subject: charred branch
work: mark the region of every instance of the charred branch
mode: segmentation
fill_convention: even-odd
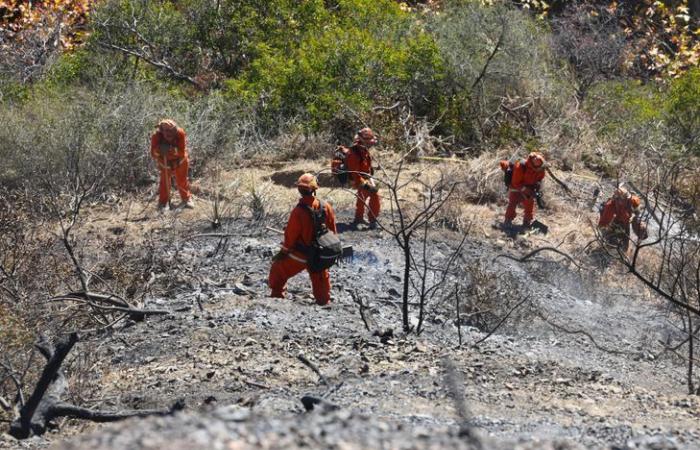
[[[51,405],[51,398],[45,396],[50,387],[54,385],[59,394],[65,389],[65,381],[60,371],[64,360],[78,340],[78,333],[73,333],[65,340],[58,343],[53,351],[49,350],[46,364],[34,390],[24,406],[20,409],[19,418],[12,423],[9,432],[12,436],[18,439],[24,439],[30,436],[32,432],[42,434],[49,419],[46,419],[46,414]],[[39,417],[34,417],[37,412]]]
[[[297,355],[297,359],[314,372],[319,378],[322,383],[327,386],[331,386],[327,379],[320,371],[316,365],[311,362],[308,358],[306,358],[304,354],[301,353]]]
[[[9,434],[18,439],[25,439],[33,435],[40,435],[44,433],[53,420],[62,417],[67,417],[99,422],[110,422],[117,421],[132,417],[144,417],[154,415],[162,416],[171,414],[184,408],[184,401],[178,401],[169,408],[145,410],[105,411],[88,409],[60,401],[68,386],[67,381],[61,367],[65,359],[79,339],[77,333],[72,333],[68,338],[60,341],[54,348],[45,342],[41,342],[35,346],[46,358],[47,362],[33,392],[19,412],[19,416],[10,425]]]
[[[130,317],[133,321],[143,321],[147,315],[168,315],[173,313],[167,310],[145,309],[134,308],[129,306],[108,306],[99,304],[83,298],[68,296],[51,297],[50,301],[70,301],[83,303],[93,308],[106,312],[111,312],[124,313]]]
[[[502,257],[514,260],[520,262],[525,262],[529,259],[544,251],[550,251],[559,254],[567,259],[578,268],[581,269],[581,267],[571,256],[564,252],[553,247],[542,247],[534,250],[521,257],[516,257],[506,254],[499,254],[495,259],[501,258]]]
[[[635,352],[612,349],[600,345],[590,333],[581,329],[571,329],[563,325],[556,323],[540,312],[534,313],[542,320],[554,329],[567,334],[576,335],[584,335],[597,349],[609,354],[633,356],[639,356],[640,352]]]
[[[502,325],[511,315],[512,313],[525,303],[529,301],[530,297],[529,296],[522,299],[507,312],[492,329],[487,335],[472,344],[475,347],[482,343],[492,336]]]
[[[65,417],[81,419],[100,423],[113,422],[122,420],[133,417],[162,416],[167,416],[184,409],[185,404],[183,400],[178,400],[170,408],[143,410],[109,411],[94,410],[65,403],[59,403],[52,405],[48,412],[49,420],[60,417]]]

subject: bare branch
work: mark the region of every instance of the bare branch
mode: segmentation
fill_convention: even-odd
[[[508,311],[494,327],[486,336],[477,341],[472,344],[473,348],[477,346],[492,336],[508,318],[513,312],[526,302],[530,300],[530,296],[526,296]]]

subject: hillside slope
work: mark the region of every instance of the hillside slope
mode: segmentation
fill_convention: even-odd
[[[400,281],[402,254],[386,231],[343,231],[341,237],[355,248],[355,257],[332,270],[333,305],[321,308],[314,304],[305,273],[289,282],[290,299],[269,299],[266,281],[270,257],[277,249],[279,237],[245,216],[224,225],[229,238],[209,237],[206,191],[194,211],[178,211],[160,217],[145,199],[134,199],[146,213],[126,220],[110,208],[95,208],[88,218],[98,243],[116,229],[104,226],[104,221],[123,222],[130,247],[149,242],[154,260],[164,262],[153,270],[154,279],[169,279],[168,291],[149,298],[145,307],[170,309],[173,314],[121,326],[106,335],[89,336],[77,345],[76,353],[88,352],[91,366],[82,383],[98,387],[93,403],[103,409],[164,407],[184,398],[188,410],[173,417],[141,419],[105,426],[74,422],[63,423],[60,433],[22,443],[4,437],[0,445],[13,447],[92,448],[292,448],[305,446],[331,448],[469,448],[452,393],[467,400],[467,421],[488,448],[698,448],[700,440],[697,424],[700,402],[683,392],[684,366],[666,355],[658,355],[658,343],[674,332],[664,320],[664,309],[639,291],[620,287],[624,275],[612,265],[601,274],[571,266],[542,254],[536,261],[517,262],[497,255],[517,255],[550,239],[554,245],[561,235],[510,239],[494,231],[472,231],[460,253],[459,265],[478,268],[487,279],[506,276],[509,281],[490,296],[493,311],[520,295],[528,299],[486,341],[474,346],[491,331],[461,318],[463,346],[459,347],[453,296],[432,300],[426,331],[419,336],[400,332]],[[294,197],[294,190],[276,185],[269,188],[278,201],[266,222],[278,226]],[[449,231],[435,232],[430,249],[438,262],[459,244],[459,235]],[[341,223],[351,218],[345,193],[325,191],[321,194],[334,198]],[[305,414],[302,396],[322,397],[330,404]],[[350,292],[357,292],[365,300],[370,330],[366,328]],[[552,211],[547,218],[551,223],[566,223],[566,214]],[[322,379],[300,361],[301,353],[322,373]],[[261,180],[272,174],[261,168]]]

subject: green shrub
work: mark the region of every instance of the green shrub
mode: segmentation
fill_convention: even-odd
[[[600,138],[608,142],[611,151],[618,155],[641,155],[650,149],[656,155],[659,151],[669,159],[700,151],[697,128],[700,124],[700,117],[697,112],[697,103],[700,99],[700,91],[697,85],[699,71],[690,71],[681,78],[668,84],[657,82],[642,83],[638,81],[630,80],[603,83],[594,89],[590,98],[586,103],[585,108],[594,119]]]
[[[525,136],[549,115],[558,113],[567,102],[567,87],[559,81],[547,42],[548,33],[527,14],[502,2],[489,6],[476,1],[452,0],[429,21],[429,29],[435,37],[442,58],[445,62],[447,75],[441,84],[443,129],[468,145],[496,139]],[[515,128],[521,129],[522,133],[515,132]]]
[[[665,109],[668,127],[680,144],[696,155],[700,155],[700,69],[694,68],[671,82],[666,102]]]
[[[341,1],[339,11],[322,29],[304,34],[295,48],[275,48],[266,43],[259,45],[256,52],[259,56],[239,78],[227,83],[227,95],[232,98],[243,98],[256,101],[264,117],[296,117],[308,122],[312,129],[324,128],[327,123],[348,111],[361,112],[372,106],[404,100],[419,112],[427,115],[432,112],[429,104],[437,104],[439,92],[437,82],[443,77],[440,58],[433,40],[424,32],[413,28],[410,17],[391,2]],[[352,6],[363,13],[345,15]]]

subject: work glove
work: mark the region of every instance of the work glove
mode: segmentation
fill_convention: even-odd
[[[373,185],[368,181],[367,181],[361,185],[361,188],[365,189],[367,191],[372,194],[374,194],[378,193],[379,188],[375,185]]]
[[[287,257],[288,254],[285,252],[281,250],[280,249],[272,258],[272,262],[280,261]]]
[[[540,191],[535,191],[535,198],[538,208],[543,209],[545,209],[545,204]]]

